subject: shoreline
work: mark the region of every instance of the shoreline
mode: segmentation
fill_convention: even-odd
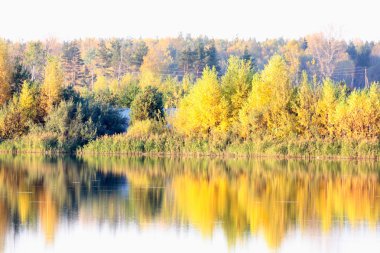
[[[340,161],[380,161],[380,156],[358,156],[332,155],[311,155],[307,156],[303,155],[294,155],[272,154],[257,154],[222,152],[218,153],[206,152],[177,152],[173,153],[169,152],[94,152],[90,151],[82,152],[76,152],[36,151],[24,150],[18,151],[0,150],[0,155],[32,155],[55,156],[69,156],[82,157],[89,156],[116,157],[140,157],[163,158],[208,158],[212,159],[216,158],[225,159],[267,159],[290,160],[300,160],[309,161],[313,160]]]

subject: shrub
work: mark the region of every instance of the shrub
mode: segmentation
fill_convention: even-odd
[[[149,86],[136,96],[136,97],[131,106],[131,119],[132,123],[135,121],[140,121],[152,119],[159,120],[157,119],[163,118],[164,114],[163,101],[162,93],[159,92],[157,88]]]

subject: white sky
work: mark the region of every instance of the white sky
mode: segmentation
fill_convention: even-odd
[[[44,39],[50,37],[55,37],[59,39],[68,39],[90,37],[154,37],[177,36],[181,31],[185,36],[188,32],[193,35],[205,35],[216,38],[256,38],[260,40],[277,37],[296,38],[312,33],[326,30],[329,25],[340,31],[341,38],[348,39],[380,40],[378,11],[380,6],[379,0],[246,0],[101,0],[0,0],[0,37],[16,40]]]

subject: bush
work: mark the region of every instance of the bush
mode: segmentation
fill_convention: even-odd
[[[106,134],[113,134],[122,132],[125,128],[126,120],[120,117],[117,111],[107,106],[95,103],[87,100],[75,103],[72,99],[68,101],[62,101],[48,116],[44,127],[39,131],[51,133],[56,136],[58,148],[67,151],[75,151],[77,147],[81,146],[98,137]]]
[[[148,86],[140,93],[136,97],[131,106],[131,119],[132,123],[136,121],[141,121],[153,119],[157,120],[164,117],[163,99],[162,94],[158,90],[158,89],[154,87]]]
[[[129,127],[126,136],[132,138],[141,138],[146,137],[150,135],[160,134],[164,133],[166,129],[165,122],[160,121],[144,120],[142,121],[135,121],[133,125]]]

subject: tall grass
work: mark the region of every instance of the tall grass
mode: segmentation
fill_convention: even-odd
[[[235,156],[268,156],[289,157],[312,158],[344,158],[377,159],[380,154],[380,143],[376,140],[364,140],[360,141],[346,140],[300,140],[275,141],[271,140],[245,141],[236,141],[228,142],[224,145],[207,140],[195,139],[187,139],[177,135],[165,133],[160,135],[152,135],[148,137],[129,137],[128,135],[122,134],[111,136],[105,136],[97,139],[78,149],[77,153],[84,154],[82,153],[95,154],[101,153],[108,154],[126,154],[133,153],[179,155],[213,155],[226,156],[230,155]]]

